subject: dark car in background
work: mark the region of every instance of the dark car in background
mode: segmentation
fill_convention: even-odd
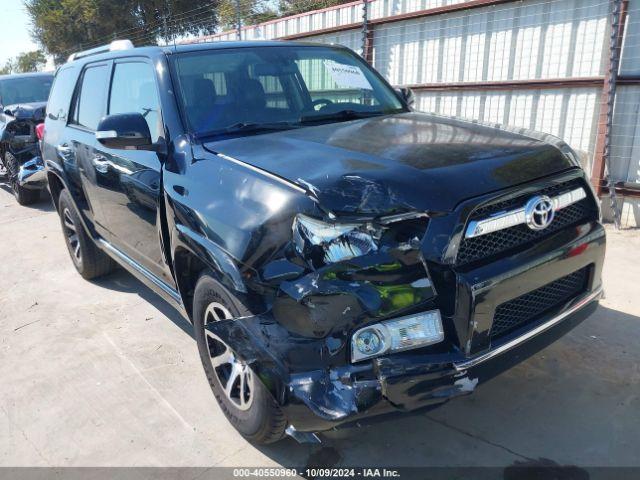
[[[123,41],[74,55],[58,70],[47,110],[43,152],[49,186],[73,265],[86,280],[110,273],[116,261],[178,309],[193,323],[202,364],[214,395],[229,421],[249,440],[264,443],[280,439],[285,432],[301,440],[313,439],[313,433],[383,414],[431,408],[474,390],[477,385],[554,341],[592,313],[602,292],[601,274],[606,243],[598,203],[571,148],[555,137],[411,111],[408,92],[396,91],[358,55],[344,47],[286,42],[239,42],[139,48]]]
[[[31,204],[39,199],[41,191],[46,188],[46,177],[40,153],[39,141],[44,125],[46,106],[54,75],[50,73],[29,73],[0,76],[0,164],[1,174],[6,177],[18,202],[23,205]]]

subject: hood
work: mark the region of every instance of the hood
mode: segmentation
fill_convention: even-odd
[[[34,102],[32,103],[22,103],[10,105],[4,107],[4,113],[12,116],[17,120],[32,120],[37,122],[44,121],[47,102]]]
[[[323,207],[337,213],[373,215],[396,213],[414,210],[427,211],[450,211],[463,200],[511,187],[576,166],[559,148],[536,137],[534,132],[517,132],[435,115],[414,112],[302,128],[272,133],[208,142],[204,146],[209,152],[224,154],[291,181],[313,193]]]

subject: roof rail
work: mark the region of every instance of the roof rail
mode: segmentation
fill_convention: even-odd
[[[72,54],[68,57],[67,62],[70,62],[80,58],[107,52],[133,49],[134,47],[133,43],[129,40],[114,40],[109,44],[78,52]]]

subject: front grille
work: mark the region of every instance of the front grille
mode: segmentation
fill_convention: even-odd
[[[456,260],[456,265],[463,265],[482,260],[487,260],[496,255],[528,245],[567,227],[596,219],[596,212],[591,199],[588,197],[556,212],[554,219],[550,226],[543,230],[532,230],[526,225],[520,225],[473,238],[465,238],[461,241]],[[585,187],[578,179],[545,188],[535,193],[482,207],[473,212],[468,220],[476,220],[486,218],[498,213],[522,207],[528,199],[535,195],[547,195],[552,197],[581,186]]]
[[[491,333],[491,340],[495,339],[538,319],[544,314],[560,307],[567,302],[575,298],[586,290],[587,286],[589,266],[575,272],[528,293],[500,305],[496,308]]]

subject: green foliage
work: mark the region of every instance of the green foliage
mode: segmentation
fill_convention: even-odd
[[[39,50],[28,52],[19,54],[15,59],[16,71],[20,73],[33,72],[42,70],[46,64],[46,58],[43,52]]]
[[[15,70],[15,63],[14,59],[9,58],[11,59],[7,59],[4,66],[0,67],[0,75],[5,75],[13,73]]]
[[[223,30],[233,29],[237,27],[238,16],[237,7],[239,6],[240,21],[242,25],[251,25],[277,18],[279,14],[273,8],[274,2],[267,0],[221,0],[218,9],[219,23]]]
[[[42,51],[36,50],[37,51],[24,52],[13,58],[8,59],[0,70],[0,75],[16,73],[24,73],[40,71],[46,66],[46,57]]]
[[[107,43],[116,38],[129,38],[137,45],[156,44],[160,40],[169,41],[176,36],[188,34],[204,34],[213,33],[217,24],[216,9],[219,1],[205,0],[25,0],[25,5],[32,22],[32,36],[59,64],[72,52]]]
[[[280,16],[286,16],[293,15],[310,11],[347,3],[350,3],[354,0],[280,0],[279,4]]]

